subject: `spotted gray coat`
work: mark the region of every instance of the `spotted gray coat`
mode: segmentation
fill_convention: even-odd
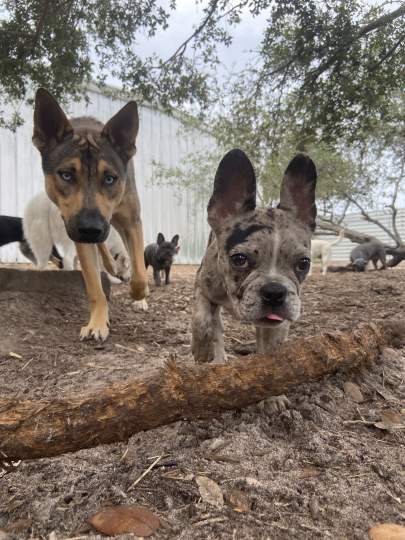
[[[224,361],[225,357],[221,316],[221,307],[227,308],[239,321],[252,324],[256,327],[257,349],[259,353],[273,352],[275,347],[287,338],[290,323],[298,319],[301,307],[300,288],[309,270],[311,237],[315,226],[316,211],[315,200],[316,168],[311,159],[303,154],[297,155],[288,166],[281,184],[280,202],[277,208],[256,208],[256,180],[252,165],[243,151],[235,149],[225,155],[218,168],[214,183],[214,190],[208,206],[208,221],[212,229],[207,248],[197,275],[195,286],[195,301],[192,325],[192,351],[197,362]]]

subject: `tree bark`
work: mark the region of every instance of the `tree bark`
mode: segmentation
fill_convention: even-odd
[[[393,256],[392,257],[392,258],[387,264],[388,267],[394,267],[396,266],[405,259],[405,246],[401,246],[397,248],[390,248],[386,249],[387,253]]]
[[[318,217],[317,222],[317,229],[331,231],[337,234],[343,230],[345,237],[352,241],[352,242],[361,244],[375,238],[375,237],[361,233],[352,229],[346,228]],[[392,259],[386,263],[388,267],[392,267],[396,266],[405,259],[405,246],[401,245],[396,247],[385,244],[384,245],[387,254],[392,255]]]
[[[321,218],[317,218],[317,229],[332,231],[338,234],[343,230],[346,238],[347,238],[353,242],[361,244],[370,240],[375,237],[361,233],[355,230],[346,228],[332,222],[325,220]]]
[[[68,395],[59,399],[50,399],[34,401],[9,398],[0,398],[0,455],[9,461],[54,456],[98,445],[127,440],[131,435],[182,419],[209,418],[231,409],[239,409],[272,396],[287,392],[301,383],[318,378],[342,368],[354,368],[366,365],[377,360],[383,347],[402,344],[405,333],[405,321],[391,322],[364,325],[352,332],[334,332],[289,342],[280,347],[277,356],[264,356],[254,355],[225,364],[197,364],[181,365],[171,360],[160,370],[154,372],[146,378],[136,379],[125,384],[118,384],[84,395]]]

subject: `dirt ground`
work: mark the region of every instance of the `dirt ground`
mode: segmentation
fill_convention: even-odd
[[[257,406],[220,415],[217,419],[177,423],[133,436],[127,443],[105,446],[49,459],[22,462],[14,471],[0,478],[0,527],[10,538],[99,539],[87,523],[87,518],[109,504],[143,504],[165,520],[165,527],[157,531],[153,538],[206,539],[366,539],[368,529],[377,522],[392,522],[405,525],[405,430],[381,430],[373,425],[385,410],[399,412],[405,407],[405,351],[385,350],[381,363],[362,373],[338,374],[297,388],[289,394],[290,409],[271,416]],[[171,286],[158,288],[151,285],[150,310],[143,314],[132,309],[126,285],[114,285],[111,302],[112,328],[109,340],[104,345],[78,341],[79,328],[87,319],[86,297],[9,292],[0,293],[0,396],[49,397],[92,389],[135,377],[162,364],[174,352],[179,361],[190,362],[190,318],[195,267],[176,267]],[[292,328],[291,337],[350,328],[364,321],[405,316],[405,268],[386,271],[310,277],[304,287],[302,319]],[[226,501],[234,489],[242,491],[246,499],[246,512],[235,512],[228,503],[218,509],[201,499],[195,475],[207,476],[220,486]],[[226,346],[229,358],[252,351],[253,329],[225,317]],[[365,400],[357,404],[343,389],[347,381],[358,384]],[[129,486],[146,470],[157,455],[164,458],[130,491]],[[365,423],[346,423],[363,419]]]

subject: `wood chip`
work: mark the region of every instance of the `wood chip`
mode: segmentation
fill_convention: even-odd
[[[193,473],[182,473],[181,471],[175,470],[171,470],[173,471],[168,471],[160,475],[165,478],[167,478],[173,480],[189,482],[193,480],[195,476]]]
[[[88,521],[94,529],[108,536],[131,533],[138,537],[147,537],[152,535],[160,526],[160,519],[147,508],[135,505],[123,505],[110,507],[93,515]]]
[[[10,351],[8,355],[10,357],[18,359],[22,359],[23,357],[23,356],[17,353]]]
[[[365,400],[359,386],[356,384],[352,382],[348,381],[343,384],[345,394],[353,401],[357,403],[361,403]]]
[[[405,527],[396,524],[390,523],[385,523],[383,524],[378,524],[369,529],[368,534],[370,540],[405,540]]]
[[[304,479],[316,477],[320,475],[321,474],[321,470],[317,468],[313,467],[304,467],[304,468],[300,470],[298,476],[300,479]]]
[[[196,476],[196,482],[199,488],[200,495],[203,501],[209,504],[218,508],[223,507],[224,503],[224,499],[222,491],[219,485],[214,481],[207,477],[203,476]]]

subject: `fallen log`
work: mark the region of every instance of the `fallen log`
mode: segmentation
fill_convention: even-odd
[[[395,322],[391,321],[378,324],[367,324],[351,332],[326,333],[309,338],[298,339],[284,344],[275,356],[265,356],[253,355],[224,364],[196,364],[182,365],[171,359],[164,367],[145,378],[136,379],[125,384],[116,384],[86,395],[71,395],[55,400],[47,399],[35,401],[10,398],[0,398],[0,455],[9,460],[29,459],[54,456],[102,444],[128,440],[131,435],[182,419],[209,418],[231,409],[238,409],[272,396],[284,393],[303,382],[316,379],[342,368],[354,368],[367,365],[377,360],[383,347],[404,344],[405,321]]]

